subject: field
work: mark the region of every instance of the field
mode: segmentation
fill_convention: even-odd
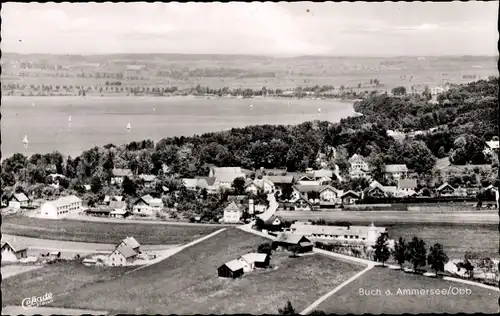
[[[374,314],[387,314],[450,313],[498,313],[498,292],[478,287],[416,275],[407,274],[401,271],[396,271],[376,267],[345,287],[321,304],[316,309],[327,313],[344,314],[348,313],[357,314],[369,313]],[[414,289],[447,289],[451,286],[460,289],[471,289],[471,295],[411,295],[397,295],[397,290]],[[392,295],[370,296],[361,296],[358,289],[371,290],[379,289],[383,294],[387,290],[391,291]]]
[[[28,265],[2,265],[1,268],[2,280],[28,271],[40,268],[40,266]]]
[[[343,118],[353,115],[352,102],[329,100],[291,100],[290,107],[286,99],[208,99],[192,97],[16,97],[2,97],[2,132],[9,137],[2,137],[2,157],[7,157],[18,152],[27,155],[48,153],[56,150],[65,155],[77,156],[84,150],[111,143],[118,145],[148,139],[155,141],[172,136],[189,136],[251,125],[277,124],[297,124],[305,121],[320,120],[336,122]],[[28,148],[24,150],[22,141],[25,134],[30,142]],[[127,132],[126,125],[131,123],[131,130]],[[72,119],[71,125],[67,122],[70,115]],[[318,114],[318,108],[323,110]]]
[[[216,269],[224,263],[248,252],[255,251],[258,245],[269,240],[232,228],[231,228],[215,236],[183,251],[157,264],[126,275],[118,279],[86,287],[69,295],[61,295],[54,300],[53,306],[107,310],[114,312],[155,314],[153,313],[171,314],[232,314],[237,313],[274,314],[290,300],[297,310],[302,310],[323,295],[362,269],[362,267],[333,260],[327,257],[312,255],[290,259],[289,254],[275,253],[270,261],[274,268],[245,274],[240,278],[235,280],[218,278]]]
[[[475,210],[467,211],[436,212],[424,211],[335,211],[319,211],[315,212],[307,211],[279,211],[278,214],[289,220],[303,220],[324,218],[328,220],[343,221],[348,221],[354,223],[367,223],[374,222],[374,224],[386,225],[389,224],[426,224],[439,223],[462,224],[498,224],[498,214],[494,211],[477,211]]]
[[[11,216],[2,218],[2,233],[20,236],[47,239],[61,240],[79,242],[114,244],[120,240],[127,236],[134,236],[142,245],[165,245],[182,244],[191,241],[220,229],[220,227],[194,226],[166,225],[157,225],[134,223],[126,224],[90,222],[69,220],[57,220],[30,218],[23,216]]]
[[[20,305],[23,299],[27,297],[38,296],[42,296],[46,293],[52,292],[54,298],[59,294],[72,292],[88,285],[119,276],[132,268],[128,267],[111,268],[101,267],[87,267],[80,263],[74,262],[62,263],[47,265],[39,269],[30,271],[2,280],[2,306],[11,305]]]

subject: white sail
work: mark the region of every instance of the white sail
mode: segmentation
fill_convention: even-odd
[[[32,104],[33,108],[35,105],[33,102]]]
[[[30,143],[29,142],[26,134],[23,139],[23,143],[26,144]]]
[[[130,130],[131,129],[131,125],[129,122],[127,125],[127,129]]]
[[[321,112],[321,108],[318,108],[318,112]]]
[[[72,119],[72,118],[73,117],[69,116],[68,120],[71,124]]]
[[[250,108],[253,108],[253,104],[252,105],[251,103]]]

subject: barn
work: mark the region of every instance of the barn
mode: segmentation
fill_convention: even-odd
[[[227,262],[218,268],[218,275],[219,277],[230,278],[236,278],[242,276],[244,272],[243,267],[244,267],[242,263],[238,260],[236,260],[238,259]]]
[[[278,237],[276,241],[277,246],[285,250],[289,250],[296,246],[300,247],[299,253],[304,253],[313,251],[313,245],[311,241],[303,235],[287,233],[281,233]]]
[[[10,241],[5,241],[7,242],[2,242],[1,249],[1,261],[4,262],[15,262],[23,258],[27,258],[27,252],[28,248],[25,245],[18,242]]]
[[[270,257],[268,254],[260,253],[249,253],[240,257],[239,260],[243,265],[244,272],[252,271],[256,268],[265,268],[269,266],[270,261]]]

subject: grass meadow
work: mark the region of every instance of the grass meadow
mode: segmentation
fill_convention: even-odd
[[[271,260],[272,268],[246,273],[239,279],[226,279],[217,277],[217,268],[224,263],[248,252],[255,251],[259,244],[270,241],[261,237],[249,234],[233,227],[213,237],[189,248],[159,263],[110,281],[87,286],[69,295],[61,295],[54,300],[53,306],[91,309],[96,310],[109,310],[113,313],[139,313],[152,314],[156,313],[169,314],[232,314],[237,313],[274,314],[290,300],[295,308],[300,310],[305,308],[326,293],[362,269],[363,267],[338,261],[315,254],[292,259],[288,253],[274,253]]]
[[[426,313],[438,314],[443,313],[488,313],[498,313],[498,292],[474,286],[418,275],[408,274],[404,272],[375,267],[339,291],[316,308],[327,313],[344,314],[361,314],[365,313],[376,314],[400,314],[407,313],[411,314]],[[470,288],[470,294],[458,295],[398,295],[398,290],[413,289],[447,289],[451,287],[465,290]],[[360,288],[365,291],[379,289],[383,295],[372,296],[360,295]],[[385,294],[388,289],[392,295]]]
[[[11,216],[2,218],[2,233],[27,237],[68,241],[96,243],[114,244],[127,236],[134,236],[142,245],[179,244],[183,244],[204,236],[221,228],[222,227],[201,226],[163,225],[156,225],[136,223],[131,222],[130,224],[103,222],[91,222],[72,220],[67,219],[59,220],[32,218],[24,216]]]

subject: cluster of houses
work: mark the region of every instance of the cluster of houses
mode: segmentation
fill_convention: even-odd
[[[117,218],[126,218],[131,215],[142,217],[150,217],[155,216],[156,212],[163,210],[164,206],[162,199],[158,198],[153,198],[151,195],[147,194],[134,201],[130,208],[124,200],[122,196],[105,196],[105,197],[98,207],[86,210],[86,215]]]

